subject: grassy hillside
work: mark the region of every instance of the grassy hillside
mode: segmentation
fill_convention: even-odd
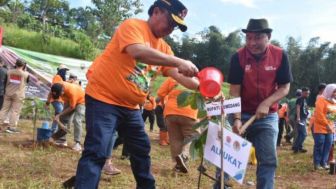
[[[100,50],[93,48],[91,44],[87,41],[83,35],[79,35],[81,43],[76,42],[72,40],[53,37],[45,34],[32,31],[25,30],[18,27],[12,24],[3,25],[4,29],[3,40],[3,44],[9,46],[40,52],[51,54],[80,59],[84,59],[91,60],[100,52]]]

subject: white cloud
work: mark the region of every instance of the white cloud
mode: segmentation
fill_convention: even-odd
[[[244,6],[250,8],[257,8],[260,6],[256,6],[262,3],[265,4],[263,3],[268,3],[273,1],[275,0],[220,0],[221,2],[235,4]]]
[[[254,8],[256,7],[254,1],[255,0],[220,0],[225,3],[239,4],[247,7]]]

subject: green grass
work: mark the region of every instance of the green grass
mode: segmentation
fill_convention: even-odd
[[[81,59],[86,59],[91,60],[95,58],[101,51],[93,47],[92,52],[90,50],[90,55],[82,53],[82,48],[79,44],[72,40],[53,37],[36,32],[22,29],[12,24],[4,24],[3,44],[9,46],[40,52],[57,55]]]

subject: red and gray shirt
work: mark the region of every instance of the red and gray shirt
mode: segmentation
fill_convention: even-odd
[[[230,68],[228,80],[229,83],[235,85],[241,85],[242,112],[254,114],[259,104],[264,100],[270,96],[278,89],[278,85],[287,84],[293,80],[287,54],[280,48],[270,44],[267,48],[266,53],[262,57],[256,58],[250,53],[246,47],[239,49],[231,58]],[[270,112],[276,112],[278,108],[278,103],[274,103],[270,108]]]

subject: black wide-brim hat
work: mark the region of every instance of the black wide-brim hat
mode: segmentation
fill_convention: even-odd
[[[187,30],[187,26],[185,22],[184,21],[184,17],[186,16],[187,12],[187,8],[178,0],[156,0],[152,6],[150,7],[148,11],[148,12],[150,16],[156,6],[157,7],[164,8],[170,12],[172,18],[182,32],[184,32]]]
[[[242,32],[246,33],[250,32],[257,33],[271,33],[273,29],[269,28],[268,21],[265,19],[250,19],[249,21],[246,29],[242,29]]]

